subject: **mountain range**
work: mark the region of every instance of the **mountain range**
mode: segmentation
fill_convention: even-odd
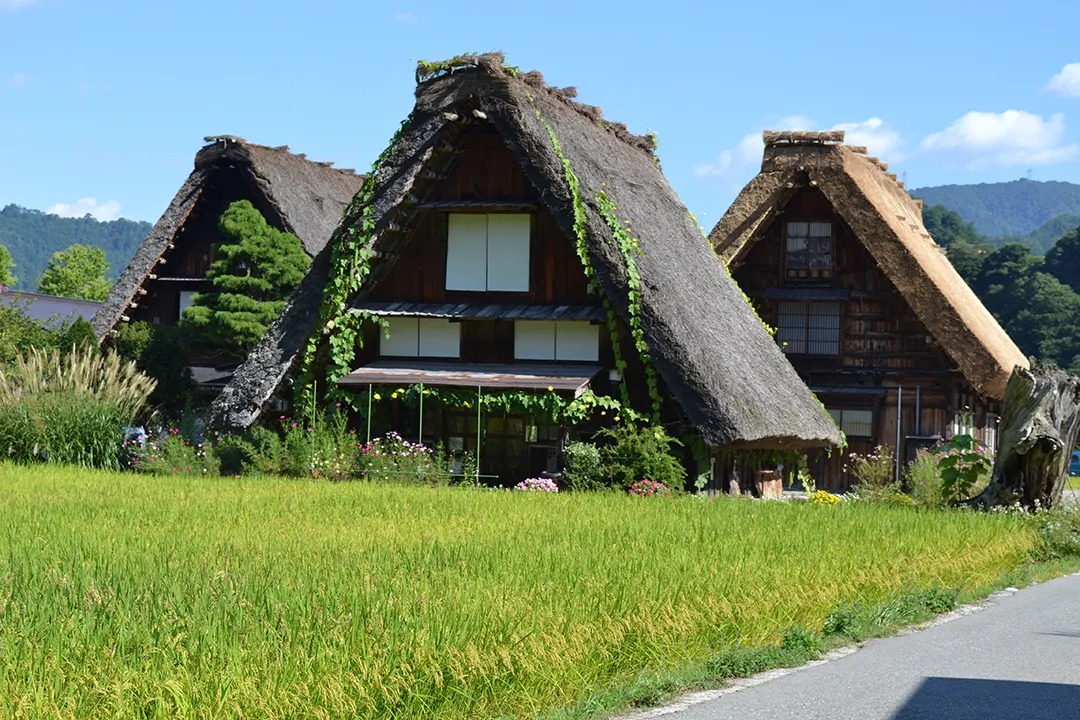
[[[99,247],[105,250],[109,264],[108,279],[115,279],[124,269],[151,229],[151,223],[122,219],[106,222],[99,221],[88,215],[80,218],[67,218],[10,204],[0,210],[0,244],[8,248],[15,263],[14,273],[18,278],[15,289],[33,291],[53,252],[61,251],[74,244],[80,244]]]
[[[946,185],[913,189],[910,194],[914,197],[922,198],[927,206],[940,204],[958,213],[994,246],[999,246],[1007,242],[1022,242],[1039,254],[1050,248],[1057,239],[1080,224],[1080,184],[1058,181],[1036,181],[1021,179],[1009,182],[960,185]]]

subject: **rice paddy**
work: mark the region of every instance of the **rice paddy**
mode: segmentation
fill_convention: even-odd
[[[755,647],[776,643],[793,623],[819,631],[828,611],[839,602],[882,598],[897,588],[983,586],[1023,563],[1036,544],[1035,534],[1014,518],[845,504],[840,506],[592,495],[558,495],[259,479],[179,478],[0,465],[0,717],[364,717],[427,718],[530,717],[627,683],[640,670],[674,668],[710,657],[737,642]]]

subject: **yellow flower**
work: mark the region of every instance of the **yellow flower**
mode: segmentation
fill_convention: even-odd
[[[399,393],[403,393],[402,394],[406,391],[404,389],[400,388],[396,391]]]
[[[614,419],[617,422],[621,421],[620,420],[620,416],[615,416]]]
[[[373,396],[374,400],[381,400],[381,396],[379,393],[375,393]]]
[[[548,392],[553,391],[553,386],[550,386],[550,384],[547,388]]]
[[[395,400],[398,396],[398,394],[399,393],[395,392],[391,394],[391,398]]]
[[[601,413],[602,416],[606,415],[606,411],[602,410]]]

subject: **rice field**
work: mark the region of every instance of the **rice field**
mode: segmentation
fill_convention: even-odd
[[[159,478],[112,473],[0,465],[0,717],[363,717],[427,718],[530,717],[628,682],[639,670],[671,668],[706,658],[735,643],[774,644],[791,623],[819,629],[828,610],[839,601],[879,598],[900,587],[982,586],[1022,563],[1037,540],[1013,518],[876,507],[635,498],[612,495],[558,495],[256,479]]]

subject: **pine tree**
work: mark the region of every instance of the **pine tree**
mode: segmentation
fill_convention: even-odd
[[[286,297],[299,283],[311,262],[297,237],[269,226],[256,208],[247,200],[233,202],[220,218],[219,228],[227,240],[214,246],[214,258],[207,276],[215,286],[215,292],[195,295],[192,306],[185,311],[185,318],[202,338],[224,349],[243,352],[251,349],[265,333],[269,325],[282,310]]]

